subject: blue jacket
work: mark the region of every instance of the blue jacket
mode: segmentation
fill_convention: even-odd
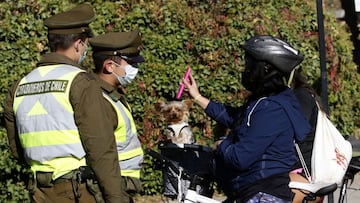
[[[213,119],[231,129],[231,133],[219,146],[216,153],[216,177],[221,187],[227,195],[237,191],[241,188],[272,175],[289,172],[297,159],[295,154],[293,140],[303,140],[310,130],[310,127],[301,110],[299,103],[292,90],[287,89],[277,95],[261,98],[255,101],[250,102],[246,109],[245,115],[242,120],[237,126],[233,127],[240,110],[211,101],[204,111]]]

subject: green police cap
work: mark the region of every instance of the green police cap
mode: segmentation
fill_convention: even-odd
[[[94,19],[95,15],[93,8],[90,4],[86,3],[79,5],[72,9],[68,11],[61,13],[55,15],[50,17],[43,22],[48,29],[49,33],[58,34],[72,34],[89,33],[89,35],[92,35],[91,30],[88,26]]]
[[[140,55],[140,51],[142,48],[141,34],[139,30],[135,30],[130,32],[113,32],[100,35],[90,39],[89,41],[91,45],[94,52],[95,53],[112,56],[119,56],[125,59],[134,63],[139,63],[144,62],[144,58]]]

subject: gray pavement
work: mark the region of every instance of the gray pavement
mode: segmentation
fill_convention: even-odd
[[[350,136],[347,140],[352,144],[353,152],[353,156],[357,156],[360,155],[360,139],[356,139],[354,136]]]

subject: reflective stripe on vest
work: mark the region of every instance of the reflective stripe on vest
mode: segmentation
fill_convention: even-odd
[[[118,122],[117,127],[114,132],[117,145],[118,154],[120,167],[122,176],[127,176],[131,177],[140,178],[140,173],[141,165],[143,161],[143,151],[141,147],[141,144],[138,138],[135,124],[132,116],[129,110],[119,101],[114,101],[111,97],[104,93],[103,92],[104,97],[109,101],[114,108],[117,114]]]
[[[69,99],[69,95],[71,84],[76,75],[84,71],[80,69],[69,65],[53,65],[49,66],[42,66],[35,69],[22,79],[19,84],[15,93],[13,108],[15,113],[17,126],[21,144],[24,149],[24,156],[34,172],[38,171],[53,172],[53,178],[56,178],[85,164],[85,154],[74,118],[74,113]]]

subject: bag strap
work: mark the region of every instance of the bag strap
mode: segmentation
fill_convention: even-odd
[[[295,147],[299,158],[304,171],[306,177],[309,181],[310,183],[311,181],[311,175],[309,171],[305,161],[303,157],[302,153],[298,144],[294,141]],[[318,113],[322,113],[319,111],[322,111],[318,102],[318,101],[315,100],[318,110]]]
[[[311,176],[305,161],[299,146],[294,140],[294,143],[298,156],[304,171],[305,175],[309,182],[311,182]]]
[[[317,102],[315,98],[315,101],[318,108],[318,111],[322,111],[318,102],[318,100]]]

